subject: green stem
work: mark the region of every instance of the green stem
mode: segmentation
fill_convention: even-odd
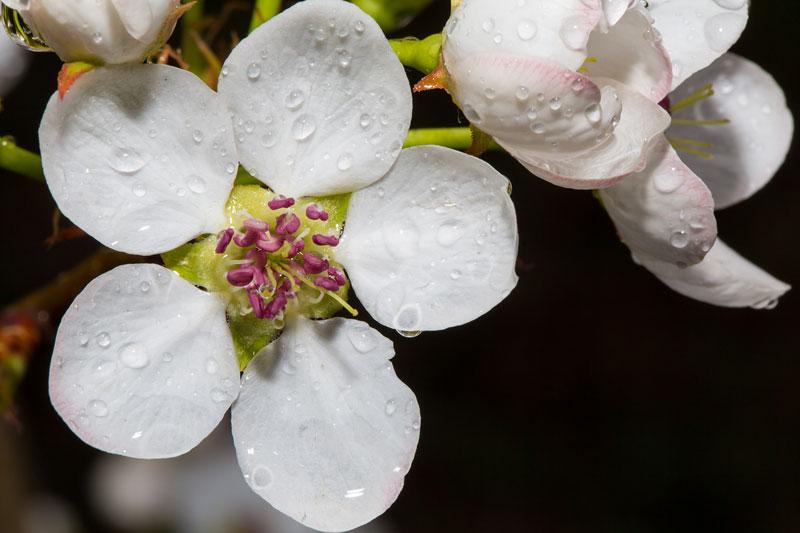
[[[196,4],[188,11],[184,14],[181,20],[182,31],[181,40],[181,53],[183,58],[188,64],[192,72],[200,76],[205,71],[206,63],[205,59],[192,35],[192,31],[197,31],[204,14],[204,8],[205,0],[197,0]]]
[[[257,27],[266,22],[276,15],[281,10],[281,0],[256,0],[250,26],[250,33],[257,28]]]
[[[414,38],[390,39],[390,44],[403,65],[417,70],[427,74],[433,71],[439,65],[442,42],[442,34],[434,34],[422,40]]]
[[[468,150],[472,144],[472,133],[469,127],[453,127],[451,128],[428,128],[414,129],[410,130],[404,144],[405,148],[422,145],[439,145],[462,151]],[[493,142],[488,149],[492,150],[501,150],[500,146]]]
[[[351,0],[351,2],[360,8],[375,20],[385,32],[392,32],[404,26],[431,3],[433,0]]]
[[[40,156],[34,153],[19,147],[15,143],[13,138],[9,136],[0,137],[0,167],[18,174],[27,177],[44,182],[44,175]]]

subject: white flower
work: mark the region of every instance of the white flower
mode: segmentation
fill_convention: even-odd
[[[0,36],[0,97],[7,95],[17,84],[22,77],[26,69],[29,57],[22,49],[14,44],[6,35]]]
[[[59,327],[51,371],[50,394],[57,411],[83,440],[104,451],[142,458],[170,457],[189,451],[215,427],[231,404],[233,433],[239,461],[249,486],[276,508],[308,526],[324,530],[349,530],[383,513],[399,494],[417,446],[420,415],[414,395],[393,373],[391,342],[362,322],[338,318],[316,322],[301,315],[318,304],[308,296],[334,298],[347,280],[333,265],[342,265],[363,305],[381,324],[403,330],[438,330],[472,321],[499,303],[516,284],[517,225],[506,179],[481,160],[444,148],[424,147],[400,151],[411,119],[411,96],[405,73],[376,24],[351,4],[334,0],[304,1],[271,20],[238,45],[223,67],[218,96],[190,73],[158,64],[99,68],[80,77],[62,101],[54,94],[41,125],[40,143],[47,182],[62,212],[99,241],[117,250],[146,255],[164,252],[207,233],[224,259],[206,261],[226,268],[208,270],[203,292],[160,265],[122,266],[97,278],[76,298]],[[286,327],[247,367],[240,386],[234,342],[226,320],[226,306]],[[244,213],[235,193],[226,211],[238,160],[282,197],[255,188],[263,203]],[[317,233],[326,224],[316,196],[353,191],[340,244],[337,233]],[[294,288],[302,282],[317,286],[309,291]]]
[[[606,187],[644,167],[647,151],[669,125],[669,115],[657,105],[672,87],[672,66],[645,9],[622,1],[580,0],[464,0],[453,14],[445,30],[443,53],[448,89],[471,122],[486,133],[535,174],[561,186],[584,189]]]
[[[713,242],[717,232],[712,210],[728,207],[748,198],[763,187],[777,171],[788,153],[793,133],[793,119],[781,89],[772,77],[753,62],[729,53],[688,79],[669,97],[674,105],[674,122],[665,136],[683,153],[681,158],[666,140],[655,150],[647,170],[601,192],[604,203],[622,238],[638,261],[670,287],[684,295],[709,303],[729,307],[772,308],[790,287],[743,258],[721,241]],[[700,96],[710,96],[709,86],[713,86],[715,94],[688,105]],[[717,119],[728,119],[730,124],[719,124]]]
[[[112,64],[135,63],[141,61],[164,43],[173,31],[178,16],[179,0],[3,0],[4,4],[19,11],[29,28],[66,62],[82,61],[91,63]]]

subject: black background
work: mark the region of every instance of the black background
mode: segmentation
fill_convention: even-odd
[[[589,533],[800,532],[800,456],[798,448],[800,296],[791,291],[774,311],[732,310],[711,307],[674,294],[632,261],[602,209],[589,193],[557,188],[532,176],[508,156],[493,153],[486,158],[513,181],[520,228],[520,283],[510,297],[488,315],[467,326],[406,339],[384,330],[396,342],[398,375],[417,393],[423,413],[421,441],[403,493],[387,515],[398,531]],[[74,437],[48,404],[47,383],[50,345],[45,345],[33,360],[19,399],[23,478],[14,482],[20,491],[51,492],[73,504],[90,531],[109,531],[86,500],[87,469],[97,454]],[[0,170],[0,301],[6,304],[45,283],[96,248],[90,239],[68,242],[46,252],[42,242],[49,234],[53,204],[44,185]],[[788,283],[800,287],[798,152],[794,148],[784,166],[767,188],[746,202],[717,214],[721,237],[740,253]],[[796,44],[800,2],[754,0],[746,33],[732,50],[759,63],[777,78],[795,111],[800,103]],[[22,146],[36,148],[36,129],[60,65],[54,55],[37,55],[25,81],[7,98],[0,119],[0,134],[14,134]],[[445,93],[415,96],[415,126],[455,125],[460,117]],[[449,10],[448,0],[438,0],[402,34],[424,36],[441,29]]]

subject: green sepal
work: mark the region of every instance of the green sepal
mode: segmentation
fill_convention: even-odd
[[[258,353],[262,349],[278,336],[281,330],[277,329],[272,320],[264,320],[257,318],[251,313],[244,316],[232,313],[229,308],[228,315],[228,322],[241,372],[245,369],[249,363]]]
[[[176,249],[165,253],[161,256],[165,266],[174,271],[187,281],[211,291],[223,289],[225,271],[220,260],[220,256],[215,253],[217,236],[210,235],[196,241],[188,243]]]

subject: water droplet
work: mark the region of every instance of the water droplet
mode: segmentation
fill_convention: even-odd
[[[204,136],[203,132],[200,130],[194,130],[192,136],[195,143],[198,144],[202,143]]]
[[[114,170],[122,174],[134,174],[141,170],[145,165],[147,161],[141,154],[130,148],[119,148],[114,150],[108,161],[108,165]]]
[[[352,154],[348,152],[344,152],[339,158],[337,162],[337,168],[342,171],[348,170],[352,167],[354,159]]]
[[[261,144],[268,148],[274,147],[277,142],[277,137],[274,131],[271,130],[262,136],[261,140]]]
[[[369,114],[365,113],[361,115],[359,122],[360,126],[365,129],[369,128],[372,123],[372,118]]]
[[[285,100],[285,106],[291,110],[295,110],[302,106],[305,101],[305,96],[302,90],[294,90],[290,91]]]
[[[257,63],[251,63],[248,67],[246,73],[248,78],[253,81],[258,80],[261,74],[261,66]]]
[[[676,166],[672,166],[668,171],[656,173],[654,180],[654,186],[657,191],[663,194],[670,194],[679,188],[683,183],[685,179],[684,175],[682,174]]]
[[[126,366],[133,369],[138,369],[143,368],[148,365],[150,361],[148,352],[146,346],[139,343],[128,343],[121,347],[119,351],[119,357],[121,362]]]
[[[687,232],[683,230],[675,231],[670,238],[670,244],[674,247],[680,249],[685,248],[689,242],[689,238]]]
[[[393,416],[397,409],[397,405],[396,400],[392,399],[391,399],[386,402],[385,408],[385,412],[387,416]]]
[[[88,345],[90,338],[89,340],[89,335],[88,333],[84,331],[80,331],[78,334],[78,339],[80,346],[84,346]]]
[[[205,180],[198,176],[194,175],[189,177],[187,181],[187,185],[190,191],[196,194],[201,194],[206,193],[207,187]]]
[[[397,330],[398,334],[406,338],[414,338],[418,337],[421,333],[421,331],[413,331]]]
[[[101,33],[97,32],[94,32],[92,36],[92,40],[95,44],[99,44],[103,41],[103,37]]]
[[[530,95],[530,90],[525,86],[519,85],[521,86],[518,86],[515,93],[516,97],[519,101],[524,101],[528,99]]]
[[[140,290],[142,293],[146,293],[150,291],[151,287],[151,286],[150,282],[146,281],[142,281],[140,284]]]
[[[562,102],[560,98],[559,97],[555,97],[550,100],[549,105],[549,106],[552,111],[556,111],[560,110],[562,106]]]
[[[365,493],[365,488],[359,488],[357,489],[352,489],[347,491],[344,497],[348,499],[351,499],[363,497]]]
[[[162,359],[163,361],[168,363],[172,361],[174,357],[172,353],[168,352],[164,352],[162,355]]]
[[[300,141],[304,141],[311,137],[316,129],[316,122],[313,116],[309,114],[304,114],[297,118],[293,124],[292,129],[292,134],[295,140]]]
[[[494,29],[495,25],[494,21],[492,18],[488,18],[483,21],[481,26],[483,30],[484,31],[488,33],[492,31]]]
[[[110,335],[106,332],[100,332],[95,338],[98,345],[103,348],[107,348],[111,344],[111,340]]]
[[[475,108],[469,104],[463,104],[462,110],[466,118],[471,122],[476,124],[481,122],[482,118]]]
[[[367,353],[374,349],[378,343],[378,338],[376,332],[370,328],[367,324],[360,322],[354,321],[349,328],[347,332],[348,338],[355,349],[361,353]]]
[[[269,469],[263,466],[257,466],[253,471],[251,475],[252,483],[255,488],[264,488],[270,485],[272,481],[272,475]]]
[[[210,394],[212,400],[216,403],[223,403],[229,399],[228,393],[223,390],[218,388],[212,389]]]
[[[453,269],[450,274],[450,278],[453,280],[457,280],[461,278],[462,276],[462,272],[457,269]]]
[[[710,48],[717,52],[725,52],[736,40],[747,23],[747,17],[740,13],[722,13],[714,16],[707,20],[705,25],[704,32]]]
[[[354,29],[356,33],[360,35],[361,33],[362,35],[365,30],[365,25],[363,21],[359,20],[355,22]]]
[[[131,439],[133,440],[137,440],[143,436],[143,431],[139,430],[141,431],[137,431],[131,435]]]
[[[338,62],[338,66],[342,69],[346,69],[349,67],[352,60],[352,56],[348,50],[344,49],[338,49],[337,52]]]
[[[215,359],[210,357],[206,360],[205,369],[208,374],[214,374],[218,371],[219,365]]]
[[[437,242],[441,245],[447,247],[451,246],[457,242],[462,237],[463,232],[458,221],[454,220],[448,220],[441,224],[437,232]]]
[[[584,111],[586,118],[590,124],[595,125],[600,124],[602,117],[602,110],[600,105],[596,103],[592,103],[587,106]]]
[[[225,169],[228,174],[234,174],[236,171],[236,164],[235,164],[232,162],[231,162],[227,164]]]
[[[138,197],[144,197],[147,193],[147,189],[144,183],[136,181],[131,188],[133,194]]]
[[[524,41],[530,40],[536,36],[537,32],[537,25],[532,20],[528,19],[524,19],[519,22],[517,29],[517,34],[520,39]]]
[[[419,304],[407,304],[402,306],[393,319],[393,326],[399,331],[409,332],[418,330],[422,321],[421,312],[421,308]]]
[[[100,400],[94,400],[89,403],[89,410],[94,416],[102,418],[107,416],[109,411],[106,403]]]
[[[559,35],[564,43],[570,48],[574,50],[579,50],[585,47],[588,36],[588,34],[583,28],[584,25],[581,16],[574,16],[565,20],[559,31]]]

